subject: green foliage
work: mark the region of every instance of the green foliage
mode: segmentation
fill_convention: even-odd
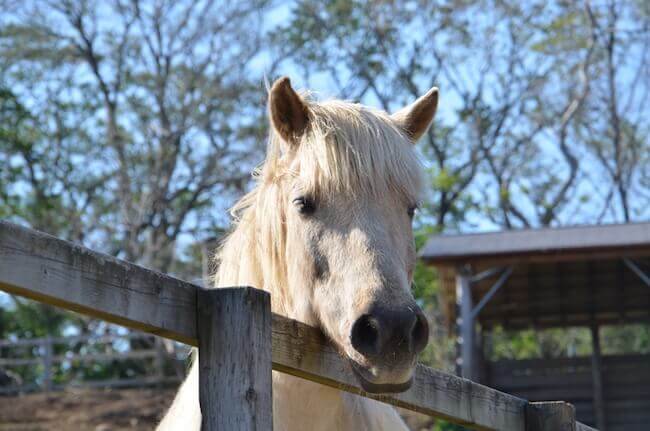
[[[605,326],[601,328],[602,352],[604,355],[627,354],[650,354],[650,325],[646,324],[630,324],[624,325]]]
[[[425,264],[419,259],[414,272],[414,282],[413,280],[414,295],[426,308],[436,308],[437,304],[438,286],[437,276],[435,269]],[[431,226],[423,226],[415,231],[416,250],[420,251],[434,230]]]
[[[14,308],[8,309],[3,309],[2,318],[0,329],[0,338],[33,338],[44,337],[48,335],[58,336],[62,335],[62,331],[71,320],[66,313],[62,313],[54,307],[23,301],[16,300]]]
[[[450,423],[447,422],[442,420],[438,420],[435,425],[432,429],[432,431],[464,431],[468,429],[463,427],[462,426]]]
[[[433,186],[437,189],[448,192],[452,190],[454,184],[458,183],[458,177],[454,175],[449,173],[446,169],[441,169],[433,179]]]
[[[80,319],[75,315],[47,305],[19,299],[13,298],[10,306],[0,307],[0,339],[24,339],[51,336],[62,336],[67,328],[79,326]],[[43,373],[42,365],[34,365],[15,366],[11,370],[22,377],[24,384],[38,383],[42,377]],[[0,348],[0,356],[4,358],[11,358],[15,357],[22,358],[26,356],[33,357],[43,353],[34,348],[28,351],[24,348]],[[60,350],[53,353],[62,354],[66,352]],[[54,376],[55,381],[61,376]]]

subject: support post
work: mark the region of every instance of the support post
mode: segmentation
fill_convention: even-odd
[[[592,353],[591,358],[594,408],[597,428],[601,431],[606,431],[606,422],[605,403],[602,376],[602,365],[599,332],[599,328],[597,323],[592,323],[591,327]]]
[[[202,431],[232,430],[237,431],[272,431],[272,368],[270,295],[266,292],[248,287],[216,289],[199,289],[197,301],[197,327],[199,346],[199,395],[202,418]]]
[[[475,323],[472,315],[473,305],[471,286],[471,272],[467,266],[462,266],[457,269],[456,276],[456,293],[458,313],[457,320],[458,341],[460,353],[460,375],[465,378],[472,380],[476,379],[475,342],[476,338],[475,333]]]
[[[498,291],[506,283],[513,271],[513,267],[507,267],[503,272],[495,283],[485,295],[481,299],[476,306],[472,308],[471,316],[474,321],[481,311]],[[475,282],[475,277],[470,277],[470,284]]]
[[[624,258],[623,261],[628,268],[630,268],[641,280],[646,286],[650,287],[650,276],[649,276],[635,263],[630,259],[628,258]]]
[[[485,384],[487,381],[487,363],[484,352],[485,346],[485,336],[484,329],[480,326],[478,326],[476,334],[475,353],[475,359],[476,363],[474,367],[475,373],[472,380],[477,383]]]
[[[573,405],[562,401],[552,402],[531,402],[526,407],[526,431],[576,431],[576,426],[575,409]]]

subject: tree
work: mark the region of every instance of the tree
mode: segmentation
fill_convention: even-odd
[[[257,23],[268,1],[262,0],[239,3],[210,1],[194,2],[148,2],[115,0],[110,2],[74,1],[28,2],[4,16],[4,27],[0,34],[0,55],[8,67],[6,83],[21,102],[28,105],[40,133],[25,152],[12,154],[15,168],[33,173],[26,183],[28,191],[42,202],[44,197],[55,197],[65,210],[59,212],[67,223],[57,224],[49,220],[36,225],[34,217],[22,218],[33,226],[166,272],[176,259],[178,238],[188,234],[187,242],[227,223],[227,218],[218,215],[246,185],[250,170],[259,160],[264,108],[260,76],[251,71],[251,62],[257,57],[262,41]]]
[[[588,2],[522,2],[485,0],[474,2],[357,2],[301,0],[295,4],[289,21],[274,33],[278,43],[307,81],[326,82],[339,94],[392,110],[434,85],[441,87],[441,105],[438,117],[422,148],[432,179],[432,190],[427,198],[429,220],[438,230],[466,228],[476,224],[510,228],[596,222],[603,211],[611,212],[612,194],[616,192],[619,202],[629,201],[630,187],[640,196],[644,162],[648,147],[646,95],[647,91],[647,4],[610,1],[608,6],[595,8]],[[624,92],[635,114],[617,120],[623,113],[612,106]],[[623,205],[620,217],[610,213],[610,220],[631,220]],[[637,217],[647,216],[644,204],[637,204]],[[610,177],[609,186],[603,187],[601,171]],[[630,82],[622,91],[621,80]],[[619,49],[618,55],[606,54]]]
[[[195,244],[228,226],[227,207],[247,184],[252,167],[261,159],[265,121],[259,121],[265,109],[261,72],[253,64],[263,46],[261,19],[269,0],[253,0],[241,3],[208,0],[195,2],[116,0],[104,2],[86,0],[36,1],[8,5],[0,17],[0,216],[164,272],[173,272],[193,279],[200,278],[200,263],[195,258]],[[59,335],[65,330],[99,333],[115,328],[38,304],[11,297],[2,321],[15,323],[1,326],[0,337]],[[119,372],[114,364],[100,372]],[[28,324],[21,316],[39,316]]]
[[[638,217],[647,216],[648,197],[645,193],[647,186],[642,183],[644,167],[650,163],[650,126],[647,121],[649,113],[648,106],[650,94],[650,65],[648,61],[650,42],[650,5],[646,2],[618,2],[612,0],[593,6],[587,1],[585,6],[588,17],[587,24],[591,32],[599,67],[592,77],[593,97],[589,101],[590,105],[582,134],[590,151],[608,179],[600,220],[607,216],[611,219],[629,222]]]

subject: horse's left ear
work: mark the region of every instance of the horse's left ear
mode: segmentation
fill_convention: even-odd
[[[419,98],[413,103],[395,113],[391,116],[396,123],[410,138],[414,143],[418,141],[421,136],[427,131],[435,115],[438,103],[438,88],[434,87],[424,95]]]
[[[277,80],[270,89],[268,107],[272,125],[285,142],[291,145],[302,135],[308,125],[309,117],[307,105],[292,87],[288,77],[284,77]]]

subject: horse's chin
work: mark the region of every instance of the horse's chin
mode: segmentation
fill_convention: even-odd
[[[360,385],[365,392],[376,394],[398,393],[406,391],[411,387],[413,380],[412,376],[402,383],[395,383],[377,382],[375,376],[366,368],[360,365],[354,361],[350,360],[351,367]]]

